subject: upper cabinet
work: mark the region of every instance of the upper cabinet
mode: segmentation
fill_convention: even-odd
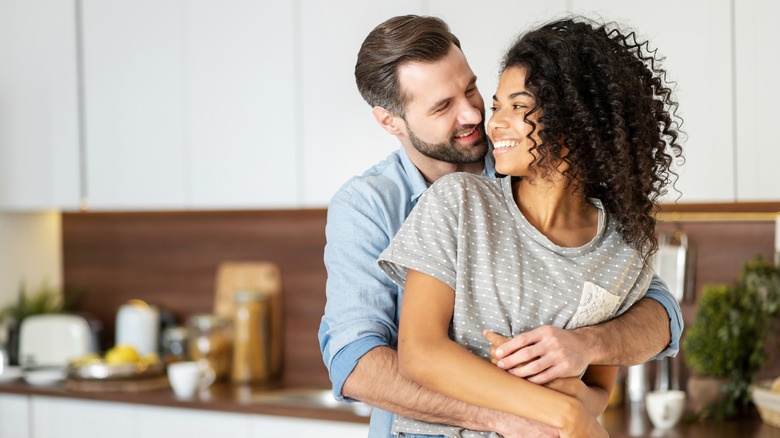
[[[648,39],[652,48],[665,58],[662,65],[667,72],[667,79],[676,82],[676,96],[679,102],[679,114],[684,120],[682,129],[688,136],[683,143],[684,164],[677,169],[679,181],[675,184],[681,195],[671,188],[663,203],[735,202],[733,99],[731,91],[733,82],[732,63],[732,35],[730,21],[730,0],[662,0],[650,2],[628,2],[620,0],[573,0],[574,12],[625,24],[635,29],[640,38]]]
[[[384,131],[374,119],[370,107],[362,98],[355,83],[354,70],[358,52],[364,39],[373,28],[384,20],[397,15],[423,13],[421,0],[408,0],[368,3],[363,0],[340,0],[335,8],[332,2],[302,1],[299,37],[301,46],[300,86],[296,109],[290,116],[296,119],[295,129],[301,133],[301,154],[295,170],[302,188],[302,204],[308,207],[325,207],[338,189],[352,176],[360,174],[401,146],[396,138]]]
[[[294,166],[298,155],[296,129],[302,123],[292,115],[295,102],[294,59],[294,12],[290,2],[150,0],[95,0],[83,2],[83,18],[87,191],[91,210],[125,209],[274,208],[298,206],[298,190]]]
[[[780,68],[779,36],[772,32],[771,18],[780,13],[780,5],[769,0],[662,0],[642,3],[619,0],[557,0],[549,2],[498,0],[486,7],[469,0],[404,0],[367,4],[362,0],[341,0],[334,2],[230,0],[85,0],[60,2],[1,0],[0,5],[0,139],[0,211],[57,209],[76,210],[84,197],[92,210],[260,209],[325,207],[340,186],[401,146],[377,124],[354,84],[354,65],[363,39],[379,22],[399,14],[427,14],[443,17],[459,37],[488,108],[496,87],[501,56],[517,35],[531,26],[571,12],[613,20],[635,28],[663,58],[669,80],[674,81],[683,123],[685,164],[678,168],[680,199],[674,189],[662,202],[719,202],[780,201],[780,186],[772,177],[780,157],[770,130],[780,89],[772,74]]]
[[[737,187],[736,200],[741,202],[780,201],[780,180],[777,176],[777,167],[780,162],[780,149],[773,127],[777,122],[780,87],[776,74],[780,69],[780,36],[774,28],[776,18],[780,13],[780,3],[770,0],[742,0],[734,2],[735,43],[736,59],[736,143],[738,153],[736,157]]]
[[[27,211],[57,208],[77,208],[79,204],[80,184],[79,125],[76,13],[72,2],[53,2],[40,0],[0,1],[0,111],[0,211]]]

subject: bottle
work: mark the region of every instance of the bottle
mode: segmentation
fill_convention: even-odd
[[[268,382],[270,376],[269,349],[269,316],[267,294],[261,291],[242,290],[234,293],[235,312],[234,319],[234,343],[231,379],[233,383],[242,384],[262,384]]]

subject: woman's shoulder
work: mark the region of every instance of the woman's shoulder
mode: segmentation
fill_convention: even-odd
[[[456,190],[460,192],[464,192],[471,190],[491,189],[500,186],[500,179],[492,177],[472,174],[465,172],[455,172],[446,175],[438,179],[431,187],[435,191],[447,191]]]

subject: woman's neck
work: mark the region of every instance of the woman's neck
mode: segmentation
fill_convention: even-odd
[[[579,247],[591,241],[596,235],[598,231],[598,209],[592,204],[580,193],[575,193],[574,188],[568,184],[564,176],[550,179],[537,177],[532,180],[528,178],[513,182],[513,194],[516,205],[531,224],[555,244],[564,247]]]

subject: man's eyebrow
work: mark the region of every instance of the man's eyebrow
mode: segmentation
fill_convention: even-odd
[[[435,103],[430,107],[429,112],[433,112],[441,106],[452,99],[452,97],[446,97]],[[467,86],[467,88],[469,88],[475,84],[477,80],[477,76],[473,76],[473,77],[470,81]]]
[[[509,99],[513,99],[519,97],[524,97],[533,98],[533,97],[530,93],[526,91],[521,91],[523,92],[517,92],[513,93],[508,96]],[[498,101],[499,100],[496,95],[493,95],[493,99],[494,101]]]

